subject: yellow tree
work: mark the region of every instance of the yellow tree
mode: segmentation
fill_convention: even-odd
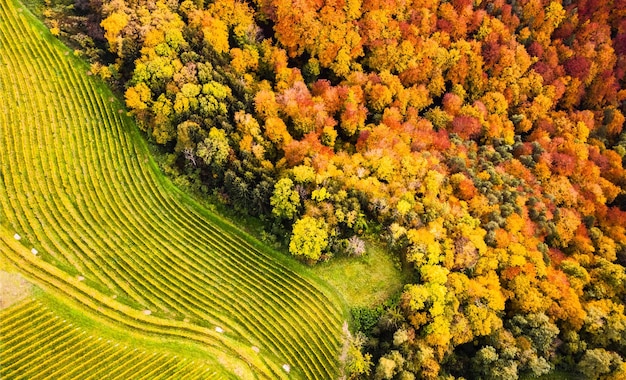
[[[289,245],[289,249],[290,253],[297,257],[303,258],[308,262],[313,263],[319,260],[323,252],[328,245],[328,240],[329,234],[327,225],[324,220],[315,218],[309,216],[305,216],[294,223],[292,234]]]

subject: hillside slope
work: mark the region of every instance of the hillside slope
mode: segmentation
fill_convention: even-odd
[[[78,301],[86,312],[98,314],[113,323],[153,335],[174,336],[206,345],[216,352],[224,352],[248,366],[243,372],[261,378],[275,378],[287,375],[282,364],[290,365],[290,378],[333,378],[337,373],[336,362],[343,312],[336,297],[289,262],[282,262],[231,226],[199,207],[170,185],[158,172],[137,132],[112,94],[87,76],[87,68],[56,40],[22,7],[9,0],[1,0],[0,8],[0,221],[3,226],[1,253],[38,285],[60,297]]]

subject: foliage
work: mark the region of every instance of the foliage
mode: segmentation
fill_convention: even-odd
[[[612,372],[615,373],[619,372],[624,373],[623,368],[623,362],[621,357],[616,353],[607,351],[601,348],[599,349],[591,349],[586,351],[578,364],[579,371],[589,379],[610,378],[606,376]]]
[[[376,326],[384,310],[382,308],[354,307],[350,311],[352,327],[355,331],[359,331],[364,333],[365,335],[370,336],[374,327]]]
[[[366,342],[366,338],[362,333],[358,332],[353,336],[349,331],[346,324],[344,324],[344,347],[340,360],[344,362],[344,368],[348,379],[356,379],[360,377],[369,375],[371,372],[372,362],[371,360],[372,356],[368,353],[363,353],[363,347]]]
[[[108,49],[117,54],[116,68],[126,80],[126,103],[144,130],[157,142],[179,155],[178,170],[199,174],[203,184],[236,208],[263,217],[272,233],[291,238],[289,251],[311,263],[341,251],[358,256],[361,236],[369,230],[382,230],[391,250],[414,271],[416,280],[407,285],[398,308],[404,322],[381,332],[370,349],[376,364],[371,376],[378,378],[474,374],[491,378],[547,373],[557,364],[572,372],[587,350],[624,351],[624,266],[626,258],[626,213],[624,203],[626,142],[625,121],[626,31],[624,2],[525,0],[515,2],[413,1],[286,2],[281,0],[182,2],[157,0],[132,3],[105,1],[99,10]],[[393,349],[393,331],[406,331],[406,341]]]
[[[276,216],[289,219],[293,219],[297,214],[297,210],[300,204],[300,198],[298,192],[293,187],[294,185],[291,179],[287,178],[283,178],[276,183],[273,194],[270,200],[270,202],[273,208],[272,213]]]
[[[314,218],[306,216],[294,222],[293,234],[290,240],[289,249],[290,253],[298,257],[303,257],[306,261],[315,262],[319,260],[323,251],[328,246],[328,233],[326,224],[324,220]]]
[[[90,67],[59,42],[15,0],[0,0],[0,136],[0,262],[11,265],[36,285],[36,295],[45,292],[78,312],[70,317],[47,313],[39,302],[18,313],[8,309],[0,315],[0,378],[68,378],[112,374],[120,378],[146,377],[215,378],[285,378],[289,375],[280,367],[285,363],[291,365],[291,376],[306,378],[335,378],[338,374],[335,354],[340,346],[340,326],[345,314],[335,294],[293,260],[279,256],[222,218],[202,207],[159,172],[139,132],[118,98],[99,80],[89,76]],[[223,128],[200,130],[201,121],[188,120],[181,128],[181,148],[171,142],[171,151],[184,154],[190,144],[205,144],[215,170],[230,158],[232,146]],[[181,46],[179,33],[164,31],[169,47]],[[141,343],[111,339],[120,330]],[[201,157],[196,157],[196,171],[209,170]],[[83,314],[92,320],[76,322],[74,316]],[[200,361],[190,362],[189,351]],[[195,93],[197,89],[187,86],[185,92]],[[265,185],[270,194],[274,182]]]

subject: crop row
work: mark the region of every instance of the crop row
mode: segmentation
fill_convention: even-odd
[[[0,377],[8,379],[49,379],[98,378],[98,374],[113,379],[165,379],[169,378],[204,379],[217,378],[217,374],[203,361],[180,358],[169,353],[133,348],[128,345],[96,337],[60,318],[38,301],[30,300],[0,312],[0,320],[23,320],[18,324],[10,327],[3,325],[0,329],[0,350],[3,354],[0,360]],[[33,341],[37,344],[28,344]]]
[[[49,49],[41,39],[28,34],[28,29],[8,7],[1,7],[12,28],[1,27],[3,44],[9,46],[5,59],[10,70],[2,75],[3,87],[15,89],[19,99],[30,99],[19,107],[20,113],[2,112],[2,124],[8,126],[0,141],[5,150],[2,158],[4,177],[2,204],[11,225],[29,237],[44,254],[74,269],[90,281],[99,284],[111,294],[119,294],[132,304],[156,311],[169,318],[190,320],[200,324],[221,324],[239,340],[267,346],[276,356],[296,363],[308,377],[328,377],[333,371],[340,316],[332,301],[313,284],[272,259],[249,243],[207,222],[205,216],[184,204],[157,180],[146,161],[146,153],[135,149],[124,121],[95,89],[57,49]],[[37,57],[30,68],[22,64],[25,57]],[[34,68],[38,83],[29,74]],[[24,39],[7,38],[22,34]]]
[[[283,373],[275,363],[265,361],[250,347],[244,346],[235,340],[226,335],[210,329],[183,322],[167,320],[145,314],[109,298],[72,277],[68,277],[64,272],[53,266],[30,255],[28,250],[19,243],[7,237],[7,230],[0,226],[0,253],[9,260],[26,276],[37,283],[45,290],[54,291],[60,297],[71,304],[79,304],[88,311],[96,312],[102,320],[145,335],[189,340],[201,344],[202,348],[211,354],[224,353],[239,358],[244,361],[263,378],[281,378]]]

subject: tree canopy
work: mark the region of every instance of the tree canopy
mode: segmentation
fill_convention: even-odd
[[[514,378],[523,373],[538,375],[559,368],[611,379],[624,372],[626,321],[624,317],[626,246],[626,134],[623,128],[626,110],[626,2],[593,0],[447,1],[285,1],[281,0],[227,1],[105,0],[91,5],[100,15],[101,32],[115,58],[106,71],[125,86],[126,104],[148,136],[174,154],[171,171],[185,175],[193,183],[239,210],[263,218],[269,234],[289,237],[283,244],[293,254],[310,263],[353,252],[357,240],[371,232],[381,235],[390,248],[416,275],[393,306],[402,317],[389,324],[384,312],[367,345],[375,368],[354,370],[378,378],[436,378],[441,375],[459,376],[470,373],[483,378]]]

